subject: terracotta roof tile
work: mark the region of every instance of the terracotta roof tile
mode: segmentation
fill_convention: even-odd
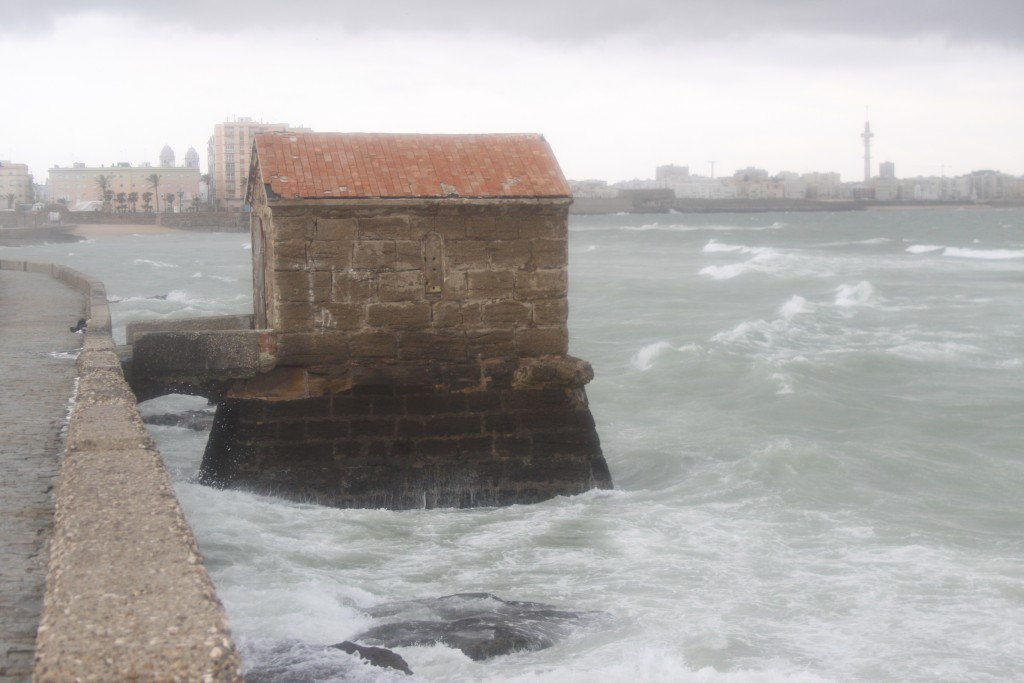
[[[455,195],[461,197],[565,197],[570,195],[569,187],[549,146],[542,136],[535,134],[482,134],[448,135],[339,133],[272,133],[255,135],[255,146],[265,183],[269,185],[270,194],[281,198],[378,197],[414,197],[435,198]]]

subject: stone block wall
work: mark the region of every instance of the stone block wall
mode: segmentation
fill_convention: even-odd
[[[229,400],[220,405],[200,476],[204,483],[250,489],[298,500],[342,507],[384,507],[393,509],[483,506],[538,502],[559,495],[577,494],[593,488],[611,488],[611,479],[601,451],[596,429],[582,389],[516,389],[511,386],[466,392],[451,392],[427,386],[380,384],[288,402]]]
[[[429,202],[352,203],[315,208],[275,208],[262,264],[265,284],[267,326],[279,332],[278,365],[306,365],[348,363],[464,363],[494,358],[529,358],[567,354],[567,200],[482,202],[467,199]]]

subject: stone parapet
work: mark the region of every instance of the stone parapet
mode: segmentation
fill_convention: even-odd
[[[148,334],[166,332],[217,331],[253,330],[253,316],[249,314],[239,314],[188,318],[165,319],[155,320],[139,320],[128,322],[126,326],[126,336],[127,344],[131,345],[139,338]]]
[[[43,613],[38,633],[34,681],[242,681],[240,658],[229,631],[226,616],[204,566],[194,538],[177,501],[160,456],[138,414],[135,399],[124,380],[112,338],[105,288],[100,282],[63,266],[0,260],[0,269],[47,273],[86,294],[90,321],[78,361],[79,389],[70,415],[65,454],[58,477],[55,520]]]
[[[253,377],[271,370],[276,365],[277,337],[271,330],[252,330],[252,315],[238,315],[154,321],[141,321],[129,323],[127,330],[129,345],[118,350],[125,375],[137,399],[144,400],[169,393],[182,393],[216,398],[224,394],[233,381]]]

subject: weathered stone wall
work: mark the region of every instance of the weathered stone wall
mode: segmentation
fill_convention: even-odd
[[[89,323],[78,362],[79,388],[70,416],[65,449],[57,485],[55,518],[42,620],[39,628],[33,680],[41,682],[86,681],[242,681],[240,661],[228,629],[226,616],[206,572],[194,538],[178,504],[161,457],[144,426],[115,354],[104,284],[66,267],[0,260],[0,269],[47,273],[86,294]]]
[[[297,401],[228,400],[220,404],[200,477],[205,483],[241,487],[300,500],[343,507],[386,507],[396,509],[428,507],[465,507],[537,502],[559,495],[571,495],[595,488],[610,488],[611,480],[583,388],[515,388],[510,377],[485,389],[456,392],[431,386],[383,382]]]
[[[341,363],[438,362],[459,364],[481,359],[533,357],[567,353],[567,200],[486,202],[469,200],[446,200],[430,202],[393,201],[386,205],[355,201],[327,207],[275,207],[265,253],[268,325],[279,333],[279,365],[325,365]]]

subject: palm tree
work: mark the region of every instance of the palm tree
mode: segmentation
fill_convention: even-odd
[[[158,174],[154,173],[147,176],[146,181],[154,191],[154,195],[156,198],[156,213],[159,213],[159,201],[160,197],[159,192],[159,187],[161,178]]]
[[[143,203],[143,208],[144,212],[149,213],[152,207],[153,192],[144,192],[141,196]]]
[[[98,193],[100,198],[103,202],[103,211],[109,211],[110,209],[108,193],[110,190],[112,176],[100,174],[95,177],[95,183],[99,191]]]
[[[136,212],[136,208],[137,202],[139,198],[139,192],[133,191],[127,194],[127,200],[133,214]]]
[[[169,192],[164,195],[166,202],[166,207],[167,212],[173,212],[173,207],[175,196],[174,192]]]
[[[127,204],[127,195],[124,191],[116,193],[116,196],[118,211],[122,213],[126,212]]]

